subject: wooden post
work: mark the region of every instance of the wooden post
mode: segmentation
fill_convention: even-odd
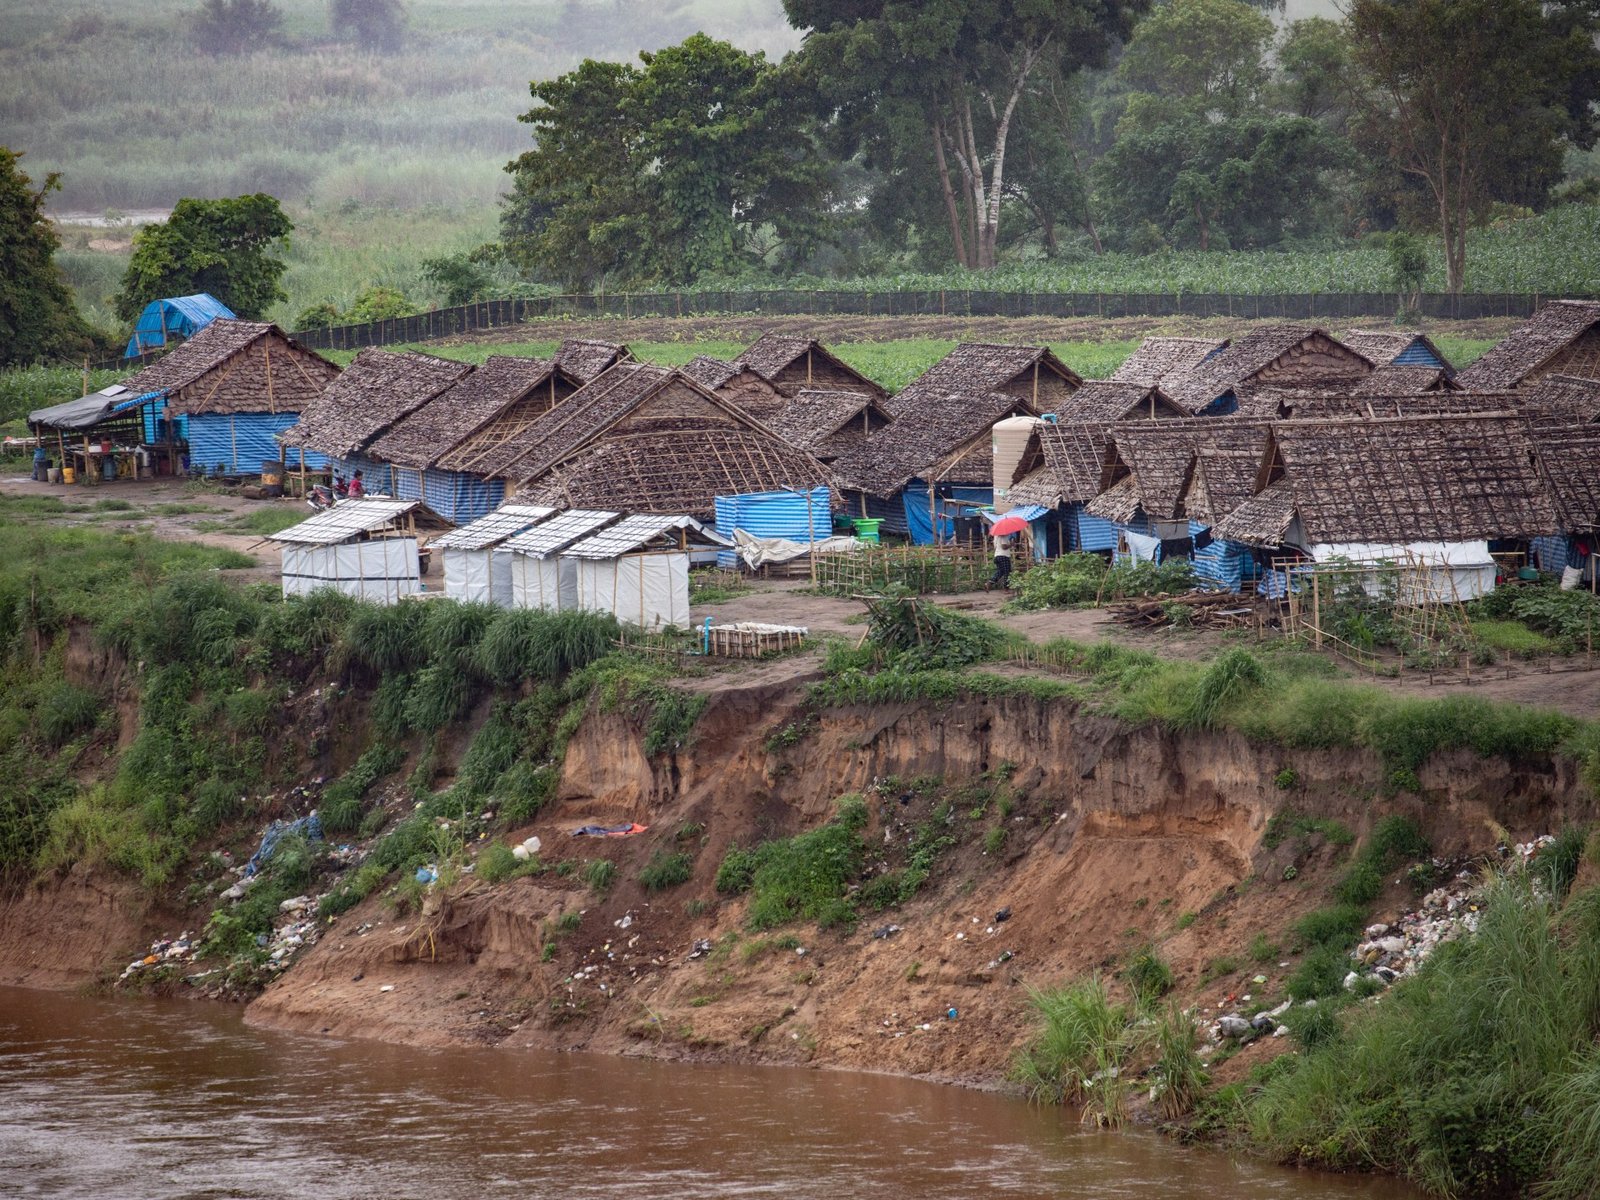
[[[1320,579],[1314,568],[1311,574],[1313,586],[1313,621],[1314,643],[1317,649],[1322,649],[1322,633],[1320,623]]]
[[[808,520],[808,544],[810,564],[810,580],[812,588],[815,589],[817,582],[817,565],[815,543],[813,513],[813,498],[812,491],[809,487],[806,491]]]
[[[81,396],[86,397],[89,393],[89,360],[87,356],[83,359],[82,382],[82,391]]]

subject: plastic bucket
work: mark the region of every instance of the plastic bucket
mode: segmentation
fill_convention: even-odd
[[[48,468],[46,473],[47,481],[53,484],[62,482],[62,468],[52,466]]]
[[[880,541],[879,530],[882,519],[859,518],[852,520],[857,536],[861,541],[876,543]]]
[[[64,484],[73,485],[76,481],[76,475],[75,468],[71,467],[63,467],[61,470],[61,480]]]

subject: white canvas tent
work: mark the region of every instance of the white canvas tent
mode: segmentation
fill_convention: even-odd
[[[299,524],[265,538],[282,546],[282,587],[285,595],[304,595],[321,588],[331,588],[358,598],[387,604],[422,591],[417,526],[419,516],[427,523],[445,524],[419,501],[379,499],[345,500]]]
[[[563,560],[574,561],[577,607],[613,613],[619,621],[649,630],[669,626],[687,627],[690,622],[688,576],[691,551],[729,548],[734,544],[690,516],[638,514],[574,544],[563,553]]]
[[[554,611],[570,610],[577,607],[576,562],[557,557],[569,546],[618,520],[621,514],[615,512],[577,509],[559,513],[503,542],[494,552],[494,572],[504,574],[509,581],[512,608],[542,608]]]
[[[446,597],[467,602],[493,603],[501,607],[513,607],[512,555],[495,555],[495,549],[503,543],[554,515],[557,510],[546,506],[507,504],[434,541],[433,548],[441,553]]]

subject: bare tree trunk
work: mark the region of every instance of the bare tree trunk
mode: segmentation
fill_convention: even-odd
[[[936,164],[950,228],[954,250],[958,265],[963,268],[969,268],[971,264],[966,243],[963,235],[961,219],[951,181],[943,144],[944,132],[941,122],[936,120],[931,127],[931,132]]]

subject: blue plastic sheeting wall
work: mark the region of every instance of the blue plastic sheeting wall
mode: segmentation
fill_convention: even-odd
[[[1246,578],[1254,577],[1255,571],[1254,559],[1248,547],[1223,540],[1215,540],[1203,549],[1195,551],[1190,557],[1199,581],[1232,591],[1240,591]]]
[[[142,312],[123,356],[131,358],[165,346],[169,336],[189,338],[217,318],[235,318],[234,312],[208,293],[199,293],[195,295],[151,301]]]
[[[1572,539],[1564,536],[1546,536],[1532,539],[1530,546],[1533,562],[1541,571],[1549,573],[1558,573],[1566,567],[1581,565]]]
[[[1421,340],[1414,340],[1410,345],[1391,361],[1395,365],[1417,365],[1440,368],[1444,365],[1434,353]]]
[[[809,494],[803,491],[776,491],[715,497],[715,524],[719,533],[731,539],[736,528],[758,538],[782,538],[805,544],[831,536],[830,490],[826,486],[813,489]],[[737,551],[728,550],[718,553],[719,566],[732,567],[738,563]]]
[[[209,469],[221,461],[230,473],[258,475],[265,461],[283,461],[288,466],[297,468],[301,465],[299,448],[284,448],[275,436],[296,424],[300,418],[298,413],[260,413],[212,414],[208,413],[179,418],[180,429],[186,421],[191,463]],[[314,470],[323,469],[327,459],[314,451],[305,455],[305,467]]]
[[[1074,502],[1069,508],[1068,520],[1071,528],[1072,548],[1077,551],[1114,550],[1117,542],[1117,527],[1110,521],[1087,514],[1081,502]]]
[[[143,411],[144,440],[146,444],[153,445],[166,441],[157,428],[161,407],[161,403],[154,403],[145,407]],[[174,429],[173,434],[177,440],[188,440],[188,430],[189,418],[186,414],[173,418]]]
[[[880,533],[905,534],[909,532],[906,520],[906,510],[901,498],[884,499],[867,495],[865,517],[881,521]],[[846,510],[853,519],[861,514],[859,494],[852,494]]]
[[[475,475],[434,469],[421,470],[377,465],[364,471],[364,481],[370,490],[388,490],[398,499],[421,500],[436,513],[459,525],[475,520],[498,508],[504,499],[505,485],[503,480],[485,480]],[[392,489],[389,480],[393,476]]]
[[[919,480],[914,480],[902,490],[902,500],[907,528],[914,544],[925,545],[934,543],[933,519],[930,513],[928,484]],[[970,501],[985,505],[993,503],[993,487],[941,485],[939,489],[939,536],[945,540],[954,536],[953,510],[942,502],[947,500]]]

